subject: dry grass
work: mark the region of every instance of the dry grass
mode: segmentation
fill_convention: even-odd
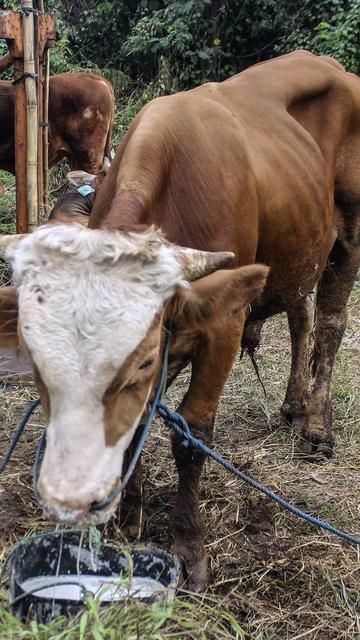
[[[360,559],[358,550],[288,514],[264,497],[260,496],[212,462],[208,462],[204,471],[201,494],[201,508],[205,523],[207,545],[214,577],[206,598],[195,605],[200,616],[206,606],[220,617],[225,610],[236,618],[247,637],[257,640],[278,640],[308,638],[312,640],[360,639]],[[296,436],[280,420],[278,412],[285,390],[290,354],[285,318],[275,318],[266,324],[258,361],[269,398],[265,401],[250,362],[246,359],[236,364],[228,382],[219,408],[214,445],[227,458],[292,501],[298,506],[351,532],[360,533],[358,487],[360,472],[360,402],[358,361],[360,345],[360,285],[356,286],[350,302],[349,325],[337,362],[333,383],[335,429],[337,443],[334,459],[321,465],[315,465],[296,456]],[[41,424],[41,411],[31,421],[27,432],[1,482],[0,509],[0,537],[4,556],[11,545],[24,536],[45,526],[33,496],[31,482],[31,463]],[[156,423],[144,454],[145,478],[145,539],[168,545],[167,525],[176,487],[176,477],[165,427]],[[5,451],[7,442],[22,411],[36,394],[32,386],[8,386],[0,390],[1,452]],[[216,637],[216,632],[203,635],[195,627],[184,634],[176,615],[165,622],[165,637]],[[186,387],[189,373],[185,372],[171,390],[170,402],[175,407]],[[104,535],[117,535],[116,522],[104,529]],[[227,638],[240,637],[229,627]]]

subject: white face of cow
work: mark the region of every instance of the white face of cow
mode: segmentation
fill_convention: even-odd
[[[183,281],[182,267],[170,245],[165,244],[157,232],[150,230],[143,234],[123,234],[119,232],[89,230],[74,224],[41,227],[22,241],[11,257],[19,295],[19,331],[32,360],[48,421],[46,449],[40,472],[39,487],[47,517],[64,522],[82,524],[107,520],[112,512],[111,508],[89,514],[90,503],[107,498],[120,479],[124,452],[130,443],[155,383],[160,351],[162,311],[165,302]]]

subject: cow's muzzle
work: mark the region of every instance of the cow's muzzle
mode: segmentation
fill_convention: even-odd
[[[81,527],[103,524],[107,522],[113,516],[115,509],[115,505],[98,511],[80,510],[69,510],[59,505],[49,505],[44,503],[42,504],[43,510],[43,515],[46,520],[60,524]]]

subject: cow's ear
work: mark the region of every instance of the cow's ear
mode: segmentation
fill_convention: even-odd
[[[188,330],[201,330],[205,331],[233,317],[239,316],[242,310],[259,296],[264,288],[269,271],[268,267],[259,264],[255,264],[231,270],[221,270],[194,282],[187,288],[180,288],[170,304],[168,312],[177,324],[184,324]]]
[[[97,175],[88,173],[84,171],[80,170],[71,171],[67,174],[67,178],[70,183],[78,187],[80,187],[84,185],[93,183],[97,179]]]
[[[18,345],[17,323],[18,315],[17,291],[15,286],[8,286],[6,287],[0,287],[0,347],[10,347]]]

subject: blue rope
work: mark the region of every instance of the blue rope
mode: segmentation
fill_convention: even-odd
[[[360,545],[360,538],[338,529],[326,521],[317,518],[301,510],[285,500],[270,489],[234,467],[234,466],[215,451],[206,446],[203,441],[193,436],[187,423],[183,417],[178,413],[172,410],[161,400],[158,406],[158,413],[168,427],[172,428],[183,439],[185,447],[189,444],[195,449],[199,451],[221,465],[227,470],[257,490],[264,494],[289,512],[308,522],[336,535],[351,544]]]
[[[1,474],[10,460],[13,453],[24,430],[32,414],[40,403],[40,399],[34,401],[30,404],[23,417],[17,429],[11,442],[8,450],[6,454],[2,460],[0,464],[0,474]]]

